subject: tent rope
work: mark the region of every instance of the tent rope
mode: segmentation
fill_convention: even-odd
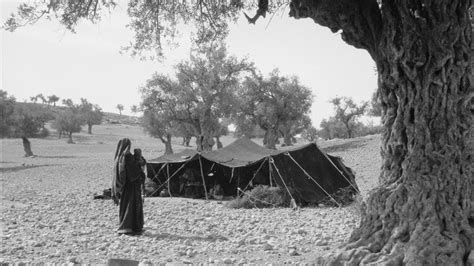
[[[333,166],[344,178],[359,194],[360,192],[358,188],[354,186],[353,182],[352,182],[344,175],[343,171],[340,170],[324,152],[322,152],[323,154],[326,158]]]
[[[263,166],[265,162],[266,162],[268,158],[264,159],[266,160],[263,160],[261,164],[257,170],[254,174],[252,178],[247,185],[243,190],[245,191],[252,182],[256,176]]]
[[[264,201],[260,199],[253,197],[248,193],[247,194],[244,190],[243,192],[242,189],[238,188],[238,190],[249,197],[249,199],[256,208],[256,204],[250,200],[252,200],[252,199],[256,201],[259,201],[266,204],[271,205],[274,207],[278,205],[268,202]]]
[[[275,164],[273,158],[270,157],[269,163],[276,169],[277,173],[282,181],[286,189],[292,200],[294,200],[294,198],[290,191],[281,175],[279,170]]]
[[[162,164],[162,165],[158,171],[158,172],[155,173],[151,179],[152,179],[152,180],[156,178],[158,180],[159,180],[158,177],[158,176],[165,167],[167,164],[168,163],[166,163]],[[152,166],[153,172],[154,170]]]
[[[230,184],[234,176],[234,169],[236,169],[232,167],[231,170],[231,177],[229,181],[229,185]]]
[[[169,177],[166,181],[151,193],[151,195],[152,195],[160,189],[166,184],[170,181],[170,179],[176,175],[176,174],[190,161],[186,162],[179,168],[170,176]]]
[[[320,184],[310,175],[309,175],[305,169],[303,169],[301,165],[293,158],[289,152],[286,152],[285,155],[289,156],[292,161],[303,171],[306,176],[310,179],[324,192],[340,207],[343,206],[337,202]]]

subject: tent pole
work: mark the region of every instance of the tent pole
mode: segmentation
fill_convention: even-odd
[[[269,172],[269,179],[270,187],[273,187],[272,180],[272,170],[270,161],[270,157],[268,158]]]
[[[240,182],[240,175],[238,175],[237,178],[237,196],[239,197]]]
[[[167,182],[168,192],[170,196],[171,198],[172,196],[170,188],[170,183],[169,168],[169,164],[166,164],[167,176]]]
[[[200,169],[201,175],[203,182],[204,189],[205,193],[206,200],[208,200],[208,197],[206,185],[204,175],[202,164],[201,158],[199,155],[199,159]]]

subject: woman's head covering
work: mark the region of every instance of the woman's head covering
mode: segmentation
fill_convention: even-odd
[[[131,141],[127,138],[121,139],[118,143],[115,154],[114,160],[117,160],[117,157],[121,156],[119,155],[124,155],[125,153],[130,152],[131,145]]]
[[[121,196],[124,186],[126,182],[125,156],[125,155],[130,154],[131,142],[128,138],[123,138],[125,139],[120,140],[117,146],[114,159],[114,170],[112,178],[112,197],[117,205]]]

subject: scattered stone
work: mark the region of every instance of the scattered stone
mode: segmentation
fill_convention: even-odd
[[[263,250],[266,251],[268,251],[273,250],[273,246],[267,243],[266,242],[263,246]]]
[[[290,248],[288,254],[291,256],[295,256],[299,255],[299,254],[295,248]]]
[[[232,264],[233,263],[233,259],[231,258],[224,258],[222,262],[225,264]]]
[[[307,234],[307,231],[303,229],[300,229],[296,232],[299,234]]]
[[[326,246],[328,244],[327,241],[323,240],[320,240],[316,241],[315,245],[318,246]]]

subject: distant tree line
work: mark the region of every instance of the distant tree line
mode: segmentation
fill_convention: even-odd
[[[80,131],[83,125],[87,125],[89,134],[92,134],[92,127],[102,123],[103,113],[99,106],[91,103],[86,99],[82,98],[80,104],[76,104],[70,99],[63,99],[62,102],[65,107],[49,108],[51,105],[55,106],[60,97],[53,95],[48,97],[43,103],[49,105],[46,106],[36,103],[38,99],[46,99],[41,93],[31,99],[33,103],[17,102],[14,96],[9,95],[6,91],[0,90],[0,111],[2,115],[0,122],[0,137],[5,138],[13,138],[22,137],[26,138],[33,137],[45,137],[49,135],[49,131],[45,126],[47,122],[51,122],[51,127],[57,130],[59,137],[66,134],[69,138],[67,142],[72,143],[72,134]]]
[[[0,137],[4,138],[9,137],[43,137],[48,135],[49,133],[45,127],[46,122],[54,119],[54,114],[49,110],[39,105],[23,103],[17,103],[15,97],[0,89],[0,111],[2,114],[2,118],[0,121]]]

